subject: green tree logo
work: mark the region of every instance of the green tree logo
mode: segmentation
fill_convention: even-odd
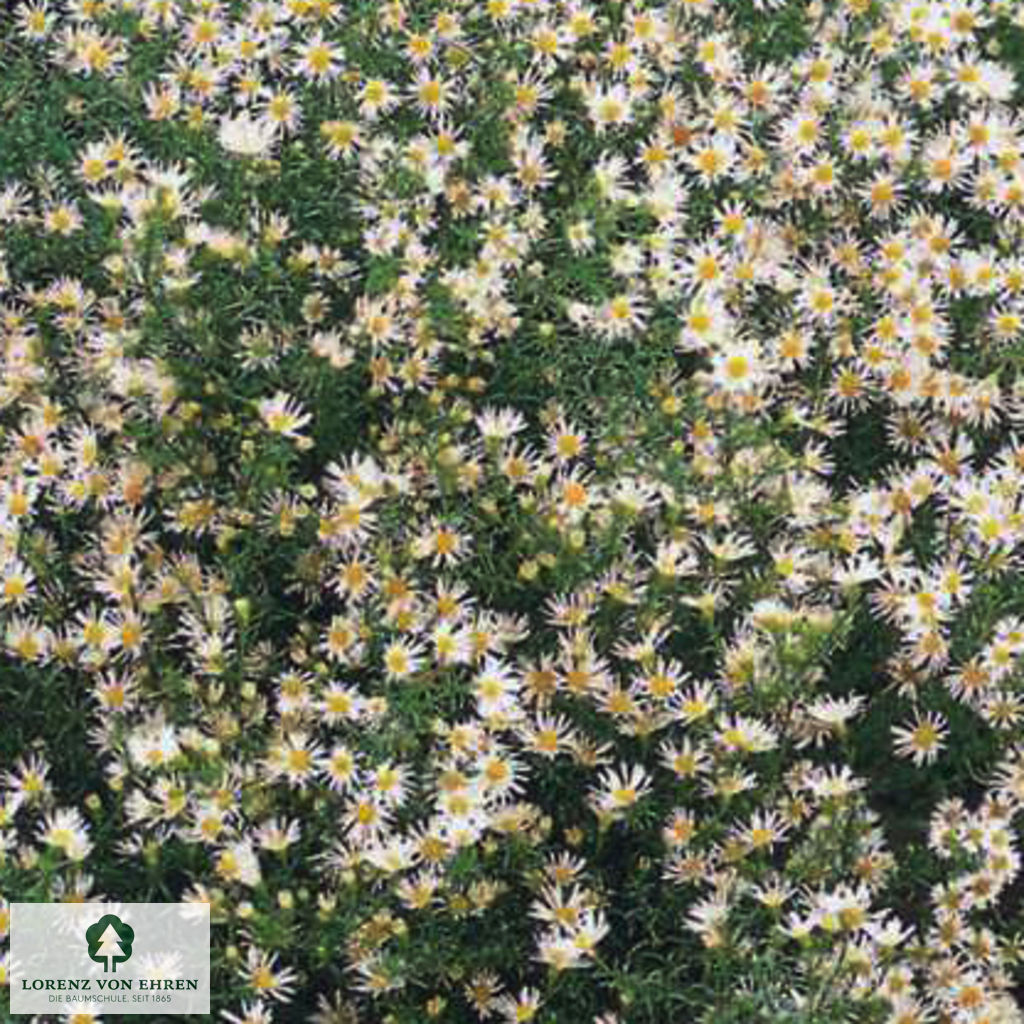
[[[129,924],[123,922],[115,915],[107,914],[87,929],[85,934],[90,958],[95,961],[104,963],[104,972],[116,972],[116,963],[127,961],[131,957],[134,931]]]

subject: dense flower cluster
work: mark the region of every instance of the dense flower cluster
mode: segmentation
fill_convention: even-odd
[[[0,80],[26,66],[50,99],[38,127],[30,96],[2,107],[39,149],[0,152],[0,645],[0,940],[12,899],[190,900],[212,904],[216,1014],[231,1024],[462,1021],[604,1024],[653,1020],[1020,1024],[1024,697],[1021,693],[1024,422],[1024,126],[1015,108],[1023,9],[997,0],[688,0],[595,4],[566,0],[339,3],[335,0],[29,0],[0,32]]]

